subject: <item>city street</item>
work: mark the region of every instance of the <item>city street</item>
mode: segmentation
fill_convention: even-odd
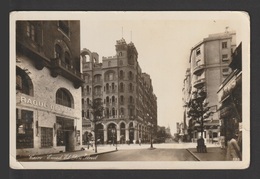
[[[196,158],[195,158],[185,149],[138,149],[134,149],[130,150],[122,150],[115,152],[104,154],[99,155],[96,159],[95,161],[196,161]]]

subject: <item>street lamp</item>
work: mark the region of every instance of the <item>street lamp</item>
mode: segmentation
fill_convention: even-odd
[[[150,134],[151,132],[150,136],[151,134],[150,141],[150,149],[153,149],[153,124],[151,123],[149,123],[150,129]]]
[[[113,128],[111,129],[113,136],[113,147],[114,145],[115,141],[114,143],[116,130],[117,129]],[[116,142],[116,151],[117,149],[117,140]]]

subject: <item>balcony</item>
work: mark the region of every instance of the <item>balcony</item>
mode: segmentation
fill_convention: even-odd
[[[204,86],[206,81],[205,78],[201,78],[201,79],[196,80],[193,85],[194,87],[198,89],[199,88],[203,87]]]
[[[84,83],[84,79],[82,73],[81,73],[74,68],[73,67],[73,66],[68,64],[64,62],[59,58],[55,58],[57,59],[52,59],[51,64],[51,74],[53,77],[57,77],[59,75],[63,76],[68,79],[74,83],[74,87],[77,89]]]
[[[92,95],[94,95],[94,98],[103,98],[103,93],[101,92],[96,92]]]
[[[94,86],[102,86],[103,82],[102,83],[102,79],[94,81]]]
[[[194,69],[193,74],[196,75],[200,75],[203,71],[205,69],[205,65],[203,63],[202,65],[196,66]]]
[[[115,89],[111,89],[113,90],[106,90],[106,94],[112,93],[116,93],[118,91]]]

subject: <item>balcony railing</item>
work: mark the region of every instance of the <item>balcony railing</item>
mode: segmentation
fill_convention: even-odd
[[[84,81],[83,75],[73,67],[73,66],[66,63],[59,58],[55,58],[57,59],[52,59],[51,63],[52,71],[51,75],[54,77],[57,77],[57,75],[61,75],[70,80],[74,82],[75,89],[76,88],[80,87],[80,86]]]
[[[202,79],[197,79],[199,80],[195,81],[193,86],[196,88],[202,88],[200,87],[204,86],[205,82],[205,78],[200,78]]]
[[[203,63],[202,65],[196,66],[194,69],[193,74],[198,75],[202,73],[205,68],[205,66]]]
[[[101,92],[95,92],[94,95],[95,98],[102,98],[103,97],[103,93]]]

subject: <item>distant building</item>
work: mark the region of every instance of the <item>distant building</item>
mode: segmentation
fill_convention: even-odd
[[[221,136],[225,136],[225,142],[231,137],[236,134],[242,133],[242,43],[240,43],[240,44],[236,49],[232,55],[232,61],[229,65],[229,66],[232,70],[228,77],[224,80],[219,88],[218,94],[219,98],[219,102],[220,106],[219,105],[221,124]]]
[[[17,156],[23,156],[70,151],[78,150],[82,144],[81,136],[82,132],[81,103],[81,85],[84,81],[80,72],[80,21],[17,21],[16,24],[16,150]]]
[[[81,53],[83,71],[85,82],[83,90],[82,88],[83,123],[83,128],[85,136],[93,131],[93,125],[89,120],[91,117],[89,105],[93,100],[98,100],[102,101],[104,109],[104,115],[105,119],[97,125],[98,131],[97,139],[102,143],[108,143],[114,140],[116,140],[121,143],[129,142],[134,143],[140,139],[144,142],[150,140],[151,130],[156,135],[157,125],[157,98],[153,91],[152,81],[149,75],[142,72],[138,62],[138,53],[134,44],[131,41],[128,45],[125,40],[121,39],[116,42],[116,55],[109,57],[103,57],[101,62],[99,62],[99,57],[97,53],[89,51],[88,49],[83,49]],[[112,129],[116,129],[116,134],[112,134]],[[82,138],[87,138],[86,136]]]
[[[171,136],[171,130],[169,126],[165,129],[166,134],[169,136]]]
[[[194,141],[201,136],[198,128],[200,125],[196,122],[197,121],[186,114],[189,109],[189,107],[185,105],[191,98],[192,92],[202,89],[206,91],[208,106],[213,113],[211,116],[205,119],[204,128],[204,132],[202,137],[206,139],[206,141],[213,141],[214,138],[218,138],[220,135],[220,128],[219,130],[220,123],[219,114],[217,111],[219,102],[218,101],[217,91],[218,91],[220,85],[231,72],[229,65],[231,61],[231,56],[234,51],[236,47],[236,40],[235,42],[236,32],[224,32],[226,33],[212,34],[205,38],[191,49],[190,57],[189,62],[189,66],[186,72],[184,83],[183,91],[184,113],[184,125],[187,121],[188,126],[187,131],[190,137]]]

